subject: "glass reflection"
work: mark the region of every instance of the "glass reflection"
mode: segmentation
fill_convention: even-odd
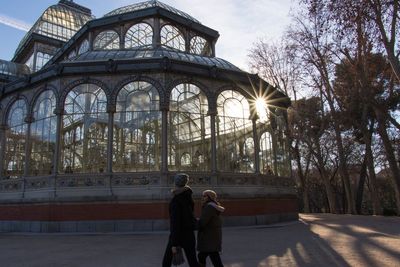
[[[153,44],[152,43],[153,35],[153,31],[151,26],[149,24],[145,23],[140,23],[133,25],[127,32],[125,36],[125,48],[131,48],[149,45]]]
[[[79,55],[84,53],[88,51],[89,51],[89,42],[86,38],[81,44],[79,48],[78,55],[79,53]]]
[[[23,176],[24,172],[25,162],[25,149],[26,141],[27,123],[25,123],[25,119],[27,114],[27,108],[24,100],[18,100],[10,107],[8,114],[7,122],[8,128],[5,135],[6,141],[5,151],[4,166],[5,170],[3,170],[5,178],[17,178]]]
[[[34,121],[31,125],[31,144],[30,167],[30,175],[47,175],[52,173],[53,164],[52,164],[54,155],[56,138],[56,117],[53,112],[56,107],[56,99],[54,94],[50,89],[40,94],[34,107]]]
[[[203,38],[199,36],[195,36],[191,39],[190,44],[190,53],[192,53],[204,56],[210,56],[211,54],[211,50],[208,42]]]
[[[107,30],[107,31],[100,32],[96,37],[93,44],[93,49],[98,50],[104,50],[119,49],[120,45],[120,41],[119,36],[117,32],[111,30]]]
[[[181,84],[172,89],[170,100],[168,148],[168,166],[169,170],[181,170],[204,171],[210,170],[211,133],[210,126],[210,119],[207,114],[208,110],[208,105],[206,96],[197,86],[190,84]]]
[[[161,114],[159,110],[159,97],[157,89],[149,83],[141,81],[136,81],[128,84],[123,87],[118,94],[117,101],[117,109],[114,118],[113,158],[113,171],[120,172],[155,171],[160,170],[161,144]]]
[[[271,134],[269,132],[265,132],[261,135],[260,142],[260,171],[264,174],[273,175],[274,173],[274,160],[273,147]]]
[[[221,93],[217,100],[217,104],[218,116],[216,117],[217,137],[217,163],[219,171],[236,172],[242,172],[247,173],[254,172],[254,141],[252,138],[252,121],[248,118],[250,118],[249,104],[246,98],[238,92],[232,90],[228,90]]]
[[[107,129],[108,125],[108,115],[106,111],[106,105],[107,101],[105,93],[99,86],[92,84],[82,84],[71,90],[67,96],[65,103],[65,115],[63,115],[63,119],[61,135],[62,139],[61,156],[61,172],[66,173],[95,173],[106,171],[107,147],[108,133]]]
[[[161,44],[164,46],[182,51],[185,51],[185,41],[183,36],[179,30],[179,29],[171,25],[166,25],[161,28],[160,36],[161,38]]]

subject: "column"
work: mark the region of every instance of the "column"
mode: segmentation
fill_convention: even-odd
[[[271,116],[271,122],[270,120],[271,126],[271,137],[272,141],[273,159],[273,170],[275,175],[279,174],[278,173],[277,158],[277,146],[278,148],[277,141],[277,134],[279,133],[277,127],[275,118]]]
[[[254,156],[255,164],[255,172],[256,174],[260,174],[260,166],[259,151],[260,153],[259,138],[257,132],[257,122],[255,118],[253,118],[252,120],[253,134],[254,146],[254,150],[255,158]]]
[[[93,33],[94,32],[90,31],[88,36],[89,46],[89,51],[93,51],[93,44],[94,38]]]
[[[216,145],[217,147],[216,140],[216,126],[215,128],[216,120],[216,111],[211,111],[213,112],[209,112],[210,117],[211,129],[211,172],[214,174],[216,174],[217,170],[217,152]]]
[[[124,25],[121,25],[120,28],[120,45],[119,43],[120,49],[124,49],[125,47],[125,38],[124,29]]]
[[[61,141],[62,119],[64,112],[64,110],[62,109],[55,109],[54,111],[54,115],[55,113],[57,119],[56,124],[56,139],[54,155],[53,162],[53,168],[52,173],[53,175],[57,175],[59,172],[60,155]]]
[[[30,159],[31,151],[30,146],[31,146],[30,142],[31,138],[31,123],[35,121],[34,120],[33,116],[29,115],[25,118],[25,122],[27,123],[27,130],[25,142],[25,158],[24,173],[24,177],[30,176],[29,175],[30,165]]]
[[[162,148],[161,155],[161,161],[162,165],[161,167],[161,171],[163,174],[167,174],[168,170],[168,108],[169,110],[168,105],[164,104],[162,107],[160,104],[160,108],[162,113],[162,129],[161,144]]]
[[[109,185],[110,195],[112,196],[114,195],[112,185],[112,174],[113,148],[113,143],[114,137],[113,139],[114,132],[113,134],[114,124],[114,115],[116,111],[116,106],[114,105],[110,105],[110,103],[107,107],[108,118],[108,122],[107,149],[107,162],[106,171],[109,176],[109,182],[108,180]]]
[[[0,173],[1,178],[4,178],[5,174],[4,169],[4,160],[6,145],[6,131],[8,127],[7,125],[0,125]]]
[[[153,38],[153,48],[157,48],[161,46],[160,31],[160,19],[158,18],[154,18]]]
[[[108,114],[108,134],[107,139],[108,137],[107,144],[107,173],[111,174],[112,173],[112,169],[113,149],[113,140],[114,118],[114,114],[116,111],[116,106],[112,105],[113,106],[108,106],[107,110]]]

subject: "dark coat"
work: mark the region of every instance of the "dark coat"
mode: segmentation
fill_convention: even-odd
[[[176,189],[173,192],[174,196],[171,201],[169,205],[170,223],[170,240],[173,246],[181,246],[186,240],[190,235],[194,235],[193,231],[195,230],[196,222],[193,211],[194,209],[194,202],[192,196],[192,191],[188,186]]]
[[[203,205],[202,210],[201,216],[198,223],[197,250],[200,252],[220,252],[222,245],[222,220],[220,215],[224,208],[213,203],[210,202]]]

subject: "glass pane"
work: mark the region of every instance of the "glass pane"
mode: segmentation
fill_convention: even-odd
[[[120,41],[118,33],[114,31],[108,30],[109,31],[104,31],[98,34],[94,40],[93,49],[98,50],[104,50],[119,49],[120,45]]]
[[[30,175],[48,175],[52,173],[56,138],[56,117],[53,112],[56,107],[56,99],[54,94],[50,89],[40,94],[40,95],[36,101],[34,109],[34,116],[35,120],[31,125],[31,147],[30,170]]]
[[[191,39],[190,44],[190,53],[206,56],[210,56],[211,55],[210,51],[211,51],[209,44],[205,39],[199,36],[195,36]]]
[[[113,172],[119,172],[156,171],[160,170],[161,162],[161,113],[159,110],[159,97],[157,89],[149,83],[140,81],[136,81],[128,84],[123,87],[118,94],[117,101],[117,111],[114,116],[113,159]]]
[[[190,84],[181,84],[172,89],[170,100],[170,110],[168,119],[169,127],[169,133],[168,158],[169,170],[177,171],[180,170],[205,171],[210,170],[211,136],[211,132],[210,117],[207,115],[208,109],[207,99],[205,95],[197,86]]]
[[[250,116],[248,100],[240,93],[230,90],[221,93],[217,100],[217,105],[218,115],[216,119],[217,135],[217,162],[219,171],[238,172],[242,172],[247,173],[254,172],[254,142],[252,138],[253,133],[252,126],[252,122],[249,118]]]
[[[36,66],[35,71],[37,71],[41,69],[51,58],[52,56],[48,54],[40,52],[38,52],[37,55],[36,62]]]
[[[168,47],[182,51],[185,51],[185,41],[183,36],[177,28],[171,25],[166,25],[161,28],[161,34],[160,32],[161,40],[161,44],[164,46]]]
[[[88,51],[89,51],[89,42],[86,38],[81,44],[78,52],[79,55],[84,53]]]
[[[274,173],[273,169],[274,167],[274,162],[273,164],[274,158],[273,151],[272,138],[270,133],[269,132],[265,132],[261,135],[260,142],[260,168],[262,173],[264,174],[273,175]]]
[[[27,129],[27,123],[26,125],[25,120],[27,113],[27,108],[24,100],[18,100],[10,107],[8,114],[7,123],[9,127],[6,132],[6,144],[5,151],[4,166],[5,170],[3,170],[5,178],[15,178],[23,176],[24,172],[25,162],[25,145]]]
[[[125,48],[131,48],[143,46],[150,45],[152,44],[153,32],[152,28],[149,24],[145,23],[140,23],[133,25],[127,32],[125,38]]]
[[[106,111],[106,106],[107,100],[104,91],[96,85],[92,84],[82,84],[70,91],[66,99],[64,108],[63,123],[61,133],[62,142],[61,155],[62,166],[60,171],[66,173],[93,173],[104,172],[106,169],[107,153],[108,127],[108,114]]]

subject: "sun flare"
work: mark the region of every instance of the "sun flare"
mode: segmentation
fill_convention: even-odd
[[[257,114],[260,119],[260,120],[264,122],[268,120],[267,107],[266,100],[263,98],[257,98],[255,102],[257,113]]]

